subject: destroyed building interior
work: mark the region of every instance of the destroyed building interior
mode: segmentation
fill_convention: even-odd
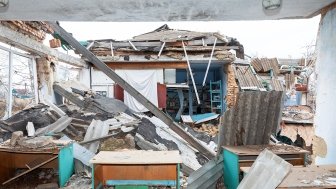
[[[336,175],[335,88],[336,74],[332,73],[335,68],[336,34],[336,1],[332,0],[252,0],[248,3],[243,0],[203,1],[187,0],[187,5],[177,0],[155,2],[130,0],[126,3],[121,1],[104,2],[100,1],[84,2],[79,6],[73,1],[61,3],[37,1],[36,6],[20,0],[0,0],[0,188],[50,189],[59,188],[71,189],[108,188],[122,189],[177,188],[193,189],[304,188],[336,188]],[[202,32],[170,27],[170,21],[217,21],[272,20],[276,23],[280,19],[307,19],[319,15],[320,21],[315,47],[311,53],[301,58],[250,56],[246,54],[246,47],[239,38],[220,32]],[[76,40],[73,34],[62,27],[64,21],[103,21],[124,22],[161,21],[154,30],[134,36],[127,40],[99,39]],[[215,9],[204,4],[218,5]],[[170,6],[167,11],[163,4]]]

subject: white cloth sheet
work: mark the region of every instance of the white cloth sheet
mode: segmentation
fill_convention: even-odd
[[[158,74],[157,70],[116,70],[116,73],[132,86],[140,93],[144,96],[155,105],[158,106],[157,86],[158,78]],[[149,110],[146,108],[129,94],[125,91],[124,92],[124,102],[128,107],[137,112],[145,112]]]

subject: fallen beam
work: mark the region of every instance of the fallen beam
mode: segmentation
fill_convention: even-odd
[[[36,54],[40,56],[52,56],[56,58],[56,59],[60,61],[74,66],[81,67],[87,67],[87,63],[83,60],[79,58],[74,57],[58,51],[54,49],[48,47],[41,43],[30,38],[25,35],[2,25],[0,25],[0,41],[7,43],[21,49],[31,53]]]
[[[215,155],[215,153],[204,145],[200,143],[197,139],[187,132],[171,118],[160,110],[145,97],[124,80],[105,64],[83,46],[67,32],[61,27],[57,24],[53,22],[47,22],[53,29],[57,33],[73,47],[81,54],[86,58],[100,70],[105,73],[105,74],[119,85],[139,102],[143,105],[157,117],[167,125],[175,132],[184,139],[191,145],[195,148],[202,154],[211,160]]]

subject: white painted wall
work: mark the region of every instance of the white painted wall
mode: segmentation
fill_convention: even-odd
[[[336,73],[335,75],[336,67],[336,34],[335,30],[336,26],[336,8],[328,12],[322,20],[318,37],[317,47],[318,51],[318,55],[316,64],[317,78],[317,83],[316,112],[315,123],[316,131],[316,135],[323,138],[326,144],[327,152],[325,157],[316,157],[316,164],[336,164]],[[315,147],[320,149],[324,147],[322,143],[317,143],[319,144]]]

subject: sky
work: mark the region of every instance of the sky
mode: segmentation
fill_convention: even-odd
[[[307,46],[314,46],[319,26],[320,16],[309,19],[283,20],[249,21],[223,21],[201,22],[61,22],[61,26],[69,32],[78,40],[82,41],[86,40],[107,39],[123,40],[130,39],[134,36],[152,31],[164,24],[168,24],[169,27],[173,29],[178,29],[205,32],[219,32],[224,35],[236,38],[245,48],[245,54],[255,57],[266,57],[270,58],[274,57],[281,58],[299,58],[303,57],[307,50]]]

